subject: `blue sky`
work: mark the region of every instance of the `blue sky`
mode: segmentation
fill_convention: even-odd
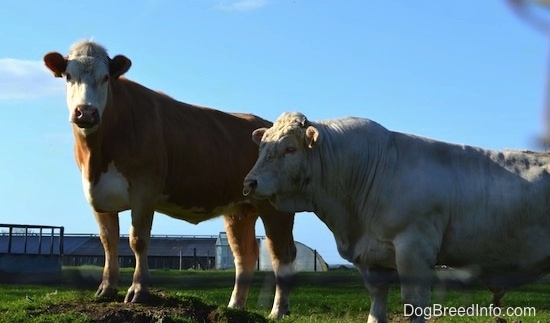
[[[97,225],[85,200],[72,149],[73,142],[64,95],[64,81],[53,77],[43,66],[42,56],[51,50],[66,54],[72,42],[90,37],[104,45],[112,56],[123,53],[134,62],[126,76],[153,89],[162,91],[179,100],[228,111],[251,112],[274,121],[283,111],[301,111],[314,120],[354,115],[372,119],[392,130],[411,133],[446,141],[490,148],[538,149],[533,140],[544,131],[543,114],[544,83],[547,72],[548,38],[535,31],[514,15],[504,0],[472,1],[421,1],[399,0],[381,1],[229,0],[134,1],[0,1],[0,143],[2,150],[0,157],[0,223],[64,225],[67,233],[97,233]],[[301,213],[296,216],[295,239],[316,249],[330,263],[341,263],[331,232],[311,213]],[[220,219],[193,225],[158,214],[153,225],[153,234],[215,235],[224,229]],[[121,213],[121,233],[129,232],[129,213]],[[258,224],[258,234],[264,235],[263,226]]]

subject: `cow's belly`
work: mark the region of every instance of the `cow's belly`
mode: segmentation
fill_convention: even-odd
[[[129,190],[129,185],[126,179],[118,170],[114,164],[114,162],[111,162],[108,167],[107,171],[101,174],[98,182],[94,186],[83,176],[82,180],[84,192],[87,199],[94,209],[101,212],[117,212],[129,209],[130,205]]]
[[[488,230],[472,235],[458,234],[448,238],[442,247],[438,259],[438,263],[454,267],[469,266],[475,266],[483,271],[502,272],[524,272],[537,271],[541,265],[548,267],[550,256],[550,229],[542,224],[522,227],[518,226],[514,229],[494,231]]]
[[[249,202],[245,201],[237,203],[231,203],[227,205],[216,206],[211,209],[207,209],[198,206],[194,207],[183,207],[174,203],[170,203],[165,200],[157,204],[156,210],[171,217],[189,222],[195,224],[223,215],[230,215],[241,216],[246,215],[246,208]]]

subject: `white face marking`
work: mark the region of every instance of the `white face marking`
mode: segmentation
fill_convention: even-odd
[[[69,111],[69,121],[75,122],[75,114],[78,106],[86,106],[92,109],[97,109],[97,113],[100,119],[107,103],[109,79],[109,69],[108,60],[103,60],[98,58],[84,57],[80,56],[69,59],[66,70],[66,98]],[[98,127],[96,125],[89,128],[79,127],[81,133],[85,135],[94,131]]]
[[[129,190],[128,192],[129,185],[126,179],[118,170],[114,164],[114,162],[110,162],[107,172],[101,173],[99,181],[93,187],[85,176],[86,170],[84,166],[82,168],[82,182],[85,196],[89,203],[96,209],[103,211],[120,211],[128,209],[130,205]]]

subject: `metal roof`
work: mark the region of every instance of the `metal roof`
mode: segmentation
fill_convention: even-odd
[[[193,256],[195,251],[197,256],[215,256],[217,236],[152,236],[150,242],[148,250],[148,256],[180,256],[180,251],[182,256]],[[76,235],[66,234],[63,238],[63,245],[64,255],[85,256],[104,256],[104,251],[99,236],[95,235]],[[26,254],[50,254],[50,245],[52,237],[46,236],[27,236],[26,241]],[[11,247],[11,253],[25,253],[25,236],[12,236]],[[129,244],[129,240],[128,236],[121,236],[119,242],[119,256],[134,256]],[[7,253],[8,249],[9,239],[7,235],[0,234],[0,253]],[[54,254],[59,254],[59,236],[53,236],[53,242]],[[40,243],[40,253],[38,247]]]

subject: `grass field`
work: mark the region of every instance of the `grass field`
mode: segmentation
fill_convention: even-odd
[[[0,322],[191,322],[265,322],[270,309],[273,295],[273,278],[271,273],[256,273],[248,300],[247,311],[232,311],[225,309],[233,285],[234,273],[230,271],[174,271],[152,270],[152,297],[149,305],[122,304],[125,289],[130,285],[132,270],[123,270],[118,300],[114,302],[99,302],[93,298],[101,275],[101,267],[72,267],[63,269],[63,281],[47,284],[0,284]],[[297,273],[291,297],[291,315],[280,322],[365,322],[370,304],[368,296],[361,279],[355,270],[312,273]],[[430,319],[435,322],[550,322],[550,276],[543,280],[508,293],[504,299],[501,320],[490,315],[474,317],[445,316]],[[482,287],[451,290],[435,287],[431,301],[446,307],[475,309],[471,306],[488,306],[492,294]],[[388,300],[391,321],[405,322],[398,286],[393,286]],[[530,308],[536,310],[536,316],[505,316],[507,308]]]

